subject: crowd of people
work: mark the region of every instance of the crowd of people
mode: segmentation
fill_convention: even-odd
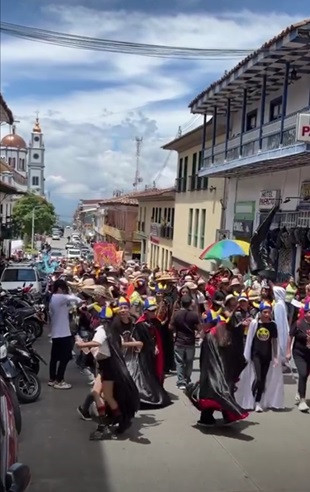
[[[171,404],[171,397],[164,387],[166,374],[176,371],[176,387],[185,393],[201,413],[198,426],[214,426],[217,422],[214,417],[215,410],[222,412],[222,425],[228,425],[247,417],[250,410],[284,409],[284,391],[283,374],[291,370],[290,360],[293,356],[298,375],[298,387],[296,402],[300,411],[307,412],[306,393],[307,378],[310,371],[310,285],[302,296],[291,277],[284,286],[275,285],[270,281],[257,277],[241,275],[238,270],[220,268],[206,279],[202,277],[195,266],[179,271],[160,272],[158,267],[153,272],[145,265],[134,262],[125,263],[119,268],[81,261],[70,264],[63,262],[53,274],[50,290],[50,322],[52,343],[49,386],[58,389],[70,389],[71,385],[65,381],[66,366],[72,357],[73,344],[79,352],[76,362],[87,376],[92,387],[77,410],[83,420],[97,419],[98,427],[89,437],[94,440],[103,439],[108,435],[122,433],[130,426],[132,419],[139,408],[149,407],[154,408],[164,407]],[[200,376],[196,383],[191,380],[196,349],[200,351]]]

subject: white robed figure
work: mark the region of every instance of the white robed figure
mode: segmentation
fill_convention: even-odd
[[[286,293],[284,288],[276,286],[274,286],[273,291],[275,300],[275,304],[273,308],[273,313],[275,322],[277,326],[278,337],[279,347],[279,361],[284,363],[286,359],[286,355],[288,339],[289,335],[289,325],[287,317],[287,313],[285,301],[285,295]]]
[[[237,390],[235,394],[235,398],[238,404],[243,408],[247,410],[254,410],[256,404],[252,389],[253,384],[256,377],[254,366],[251,356],[253,340],[258,326],[258,319],[256,319],[251,322],[248,332],[245,346],[244,355],[247,362],[247,365],[241,374],[239,382],[237,384]],[[284,386],[282,368],[280,363],[275,366],[271,359],[266,379],[265,388],[261,400],[261,405],[263,409],[271,408],[272,409],[280,409],[284,408]],[[278,358],[280,354],[280,347],[279,338],[277,338]]]

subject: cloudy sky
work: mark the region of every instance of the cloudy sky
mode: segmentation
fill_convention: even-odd
[[[202,121],[189,113],[188,104],[194,96],[239,61],[188,61],[156,59],[130,55],[85,51],[32,42],[2,35],[1,82],[4,96],[19,123],[18,131],[27,141],[35,116],[35,110],[39,110],[46,148],[46,185],[59,214],[66,218],[71,215],[80,198],[110,197],[114,189],[131,190],[135,169],[135,136],[143,137],[141,164],[143,185],[150,184],[167,158],[167,152],[161,149],[162,145],[176,136],[179,125],[184,131],[192,129]],[[202,48],[239,48],[254,49],[289,25],[306,17],[309,12],[309,0],[233,0],[87,0],[13,0],[3,0],[1,20],[4,21],[63,32],[124,41]],[[168,164],[157,184],[163,186],[172,184],[175,176],[176,159],[172,152]]]

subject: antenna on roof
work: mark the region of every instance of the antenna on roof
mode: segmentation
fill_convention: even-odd
[[[141,147],[142,147],[143,137],[137,137],[135,138],[136,142],[136,168],[134,181],[133,185],[135,192],[138,188],[139,184],[143,181],[142,177],[140,177],[140,168],[139,170],[140,165]]]

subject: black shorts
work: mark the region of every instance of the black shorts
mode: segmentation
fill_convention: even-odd
[[[98,365],[98,371],[103,381],[116,381],[117,377],[112,358],[108,356],[108,358],[97,361]]]

